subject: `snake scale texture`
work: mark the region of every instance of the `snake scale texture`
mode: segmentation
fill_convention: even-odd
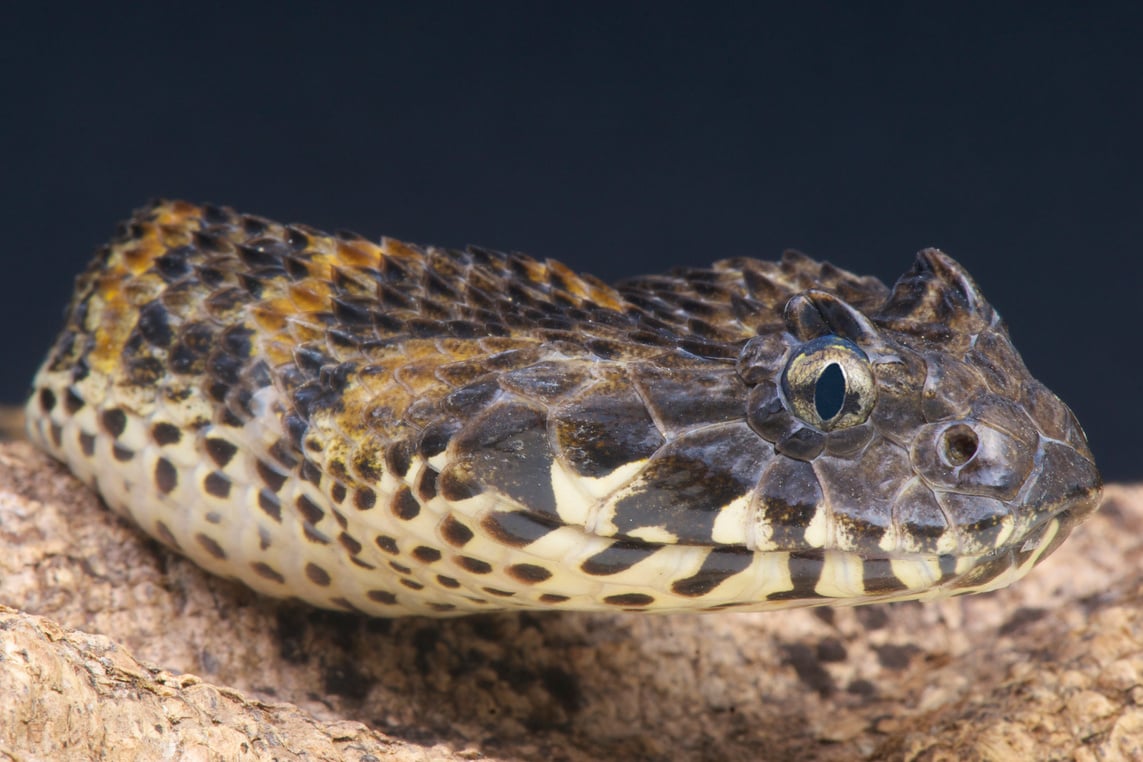
[[[924,250],[892,288],[793,252],[776,262],[739,258],[610,286],[558,263],[475,248],[453,251],[277,223],[214,206],[158,201],[136,212],[81,276],[63,330],[35,379],[27,417],[31,437],[142,529],[207,569],[270,595],[379,616],[459,614],[504,609],[677,611],[750,610],[923,598],[993,589],[1019,578],[1056,547],[1098,503],[1101,482],[1082,430],[1066,406],[1028,373],[997,314],[962,267],[937,250]]]

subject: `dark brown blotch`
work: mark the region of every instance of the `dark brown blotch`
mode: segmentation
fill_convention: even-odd
[[[259,477],[271,492],[276,493],[280,491],[285,483],[287,476],[263,461],[259,460],[256,465],[256,471]]]
[[[412,550],[412,554],[416,559],[424,563],[433,563],[441,559],[441,554],[439,550],[426,546],[418,546]]]
[[[166,422],[161,422],[154,424],[151,430],[151,435],[153,440],[157,445],[162,446],[177,444],[181,441],[182,435],[181,430],[173,424]]]
[[[100,417],[102,427],[107,433],[116,438],[120,437],[124,433],[127,422],[127,418],[125,412],[117,407],[103,411]]]
[[[207,475],[203,481],[203,487],[206,493],[220,499],[228,499],[230,494],[231,482],[227,476],[219,472],[215,471]]]
[[[484,561],[466,556],[461,556],[456,558],[456,563],[462,568],[474,574],[486,574],[491,573],[492,569],[491,565]]]
[[[603,599],[605,603],[615,606],[632,607],[642,607],[650,605],[654,602],[654,598],[650,595],[638,593],[628,593],[608,596]]]
[[[156,521],[155,525],[156,535],[166,544],[170,547],[177,549],[181,549],[180,545],[172,532],[165,522],[161,521]]]
[[[323,587],[328,587],[331,583],[331,578],[328,572],[321,567],[309,561],[305,567],[305,573],[308,579],[316,585]]]
[[[316,464],[309,460],[304,460],[301,465],[299,473],[303,479],[311,483],[316,487],[320,487],[322,477],[322,473],[320,469]]]
[[[313,525],[317,525],[325,516],[325,512],[311,499],[307,495],[301,494],[294,503],[305,521]]]
[[[438,488],[443,498],[451,502],[457,502],[475,497],[483,492],[483,487],[472,475],[470,470],[461,463],[449,463],[442,471],[438,480]]]
[[[281,507],[280,502],[276,495],[267,489],[260,489],[258,496],[258,504],[261,510],[269,516],[276,522],[281,523]]]
[[[382,590],[369,590],[366,595],[369,600],[386,605],[395,605],[397,601],[396,595],[388,591]]]
[[[285,579],[283,575],[267,564],[263,562],[254,562],[250,564],[252,569],[259,577],[281,584],[285,583]]]
[[[209,437],[205,439],[204,446],[208,455],[216,464],[218,468],[224,468],[232,459],[237,452],[237,446],[227,440],[215,437]]]
[[[533,564],[522,563],[508,566],[506,570],[508,574],[518,581],[525,584],[534,584],[542,582],[548,579],[552,576],[552,572],[541,566]]]
[[[446,542],[456,547],[462,547],[470,541],[474,535],[471,529],[450,514],[444,520],[441,525],[441,533]]]
[[[371,488],[365,487],[360,487],[354,490],[354,505],[358,510],[363,511],[372,509],[376,503],[376,493]]]
[[[329,545],[331,542],[330,538],[312,526],[311,524],[306,523],[302,525],[303,532],[303,536],[309,541],[319,545]]]
[[[392,498],[390,507],[393,514],[400,519],[407,521],[414,519],[420,514],[420,504],[407,486],[402,486]]]
[[[195,538],[196,542],[208,552],[213,557],[220,560],[224,560],[228,557],[225,552],[218,542],[209,536],[202,533],[196,533]]]
[[[402,478],[407,475],[411,463],[412,451],[412,447],[406,442],[397,442],[388,446],[385,451],[385,465],[389,472],[398,478]]]
[[[84,400],[77,394],[70,388],[65,392],[64,405],[66,412],[73,415],[83,408],[86,404]]]
[[[423,502],[427,502],[435,497],[437,493],[437,484],[439,473],[431,467],[426,465],[422,470],[418,478],[417,487],[417,493]]]
[[[176,488],[178,481],[178,472],[172,463],[167,459],[162,457],[157,459],[154,472],[155,484],[159,491],[164,494],[169,494]]]

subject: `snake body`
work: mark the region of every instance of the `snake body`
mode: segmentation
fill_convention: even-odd
[[[271,595],[372,615],[451,615],[500,609],[613,610],[751,610],[920,598],[993,589],[1017,579],[1056,547],[1097,502],[1101,483],[1082,430],[1066,406],[1028,373],[997,314],[960,266],[937,250],[925,250],[893,287],[790,252],[777,263],[741,258],[610,286],[558,263],[476,248],[454,251],[287,225],[213,206],[158,201],[136,212],[81,276],[61,334],[39,372],[27,408],[30,436],[144,531],[211,571]]]

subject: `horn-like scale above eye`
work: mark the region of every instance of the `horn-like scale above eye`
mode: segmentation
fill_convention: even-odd
[[[877,389],[869,358],[855,343],[836,336],[823,336],[806,343],[792,355],[782,374],[781,388],[790,409],[800,420],[820,430],[827,432],[859,425],[867,420],[876,401]]]

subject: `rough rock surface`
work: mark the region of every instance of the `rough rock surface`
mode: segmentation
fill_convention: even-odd
[[[649,616],[632,614],[489,615],[451,620],[368,620],[262,598],[237,585],[207,575],[114,517],[66,471],[25,443],[0,444],[0,605],[0,668],[0,759],[182,759],[813,760],[888,759],[922,760],[1143,759],[1143,487],[1110,487],[1102,510],[1031,576],[1008,591],[935,603],[755,614]]]

